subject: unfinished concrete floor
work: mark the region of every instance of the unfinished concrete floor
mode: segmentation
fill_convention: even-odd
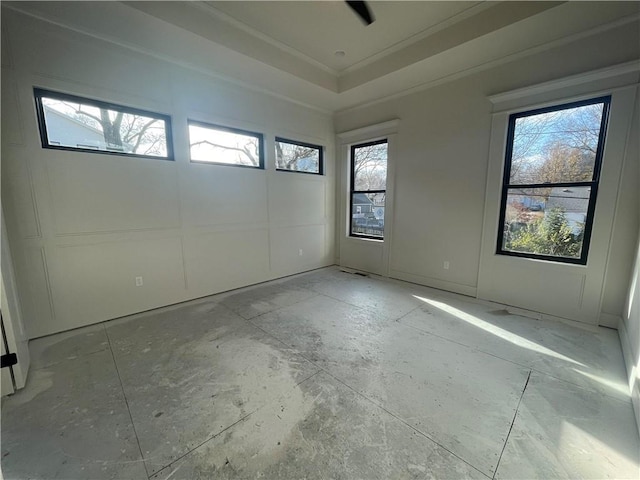
[[[639,478],[640,445],[625,380],[621,353],[616,331],[527,318],[511,314],[499,306],[415,285],[345,273],[334,267],[33,341],[31,345],[32,366],[27,387],[2,402],[2,468],[5,478],[116,479],[207,479],[264,478],[268,479],[553,478]]]

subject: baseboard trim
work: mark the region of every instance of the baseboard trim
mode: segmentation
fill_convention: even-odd
[[[413,274],[392,269],[389,272],[389,277],[438,289],[473,297],[475,298],[477,294],[477,288],[472,286],[465,285],[425,276]]]
[[[620,322],[622,322],[621,316],[617,315],[609,314],[601,311],[598,324],[600,326],[616,329],[619,327]]]
[[[638,374],[637,370],[640,366],[640,365],[635,365],[633,349],[631,343],[624,321],[621,318],[618,324],[618,333],[622,349],[624,361],[626,369],[631,399],[635,416],[636,425],[640,436],[640,383],[637,379]]]

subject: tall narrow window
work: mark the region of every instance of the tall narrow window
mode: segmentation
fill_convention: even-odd
[[[511,115],[509,121],[505,169],[503,183],[497,253],[501,254],[586,265],[595,208],[610,101],[610,96],[594,99],[519,113]]]
[[[378,141],[355,145],[351,146],[350,207],[350,236],[382,240],[384,236],[384,222],[387,172],[387,161],[388,143],[386,139]]]
[[[154,158],[173,159],[171,139],[171,125],[169,116],[147,111],[67,94],[34,88],[42,144],[44,148],[63,150],[76,150],[86,152]]]

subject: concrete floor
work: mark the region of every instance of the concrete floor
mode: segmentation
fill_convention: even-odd
[[[345,273],[334,267],[33,341],[31,345],[32,365],[27,388],[2,401],[2,468],[5,478],[114,479],[201,479],[264,478],[268,479],[553,478],[639,478],[640,445],[625,380],[621,351],[615,331],[526,318],[508,313],[502,307],[415,285]]]

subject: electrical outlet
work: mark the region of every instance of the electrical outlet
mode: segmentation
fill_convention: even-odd
[[[450,265],[449,261],[444,261],[443,268],[446,270],[448,270],[450,266]]]
[[[142,276],[138,276],[136,277],[135,278],[135,285],[138,287],[143,286],[143,278]]]
[[[301,249],[299,249],[299,256],[303,256],[303,250]]]

